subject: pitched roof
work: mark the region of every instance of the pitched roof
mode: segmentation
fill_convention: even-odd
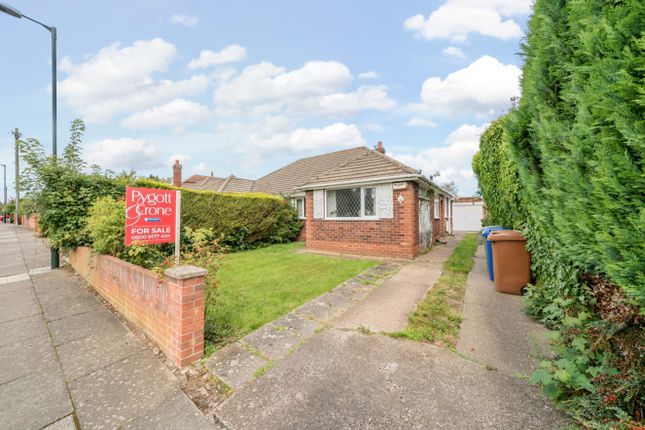
[[[223,192],[251,192],[252,188],[255,181],[247,179],[238,178],[231,174],[226,180],[225,184],[222,185],[221,190]]]
[[[296,191],[296,188],[309,182],[313,178],[319,175],[345,163],[350,160],[354,159],[370,150],[365,147],[358,147],[305,158],[297,160],[255,181],[252,191],[257,192],[263,192],[273,194],[288,194]]]
[[[208,176],[202,175],[192,175],[183,181],[183,184],[189,183],[187,184],[192,184],[204,181]]]
[[[412,168],[389,157],[377,151],[362,147],[363,151],[357,156],[334,168],[320,174],[308,181],[307,184],[314,184],[339,182],[401,175],[420,174],[420,171]]]
[[[213,191],[218,192],[249,192],[254,182],[253,180],[238,178],[233,175],[231,175],[225,178],[210,176],[194,175],[183,182],[182,186],[189,189]]]
[[[447,192],[428,179],[421,176],[421,172],[387,156],[377,151],[363,146],[300,159],[293,162],[255,181],[236,177],[232,175],[225,178],[197,175],[193,175],[184,182],[183,186],[187,188],[220,192],[259,192],[271,194],[289,194],[306,189],[310,185],[356,181],[367,179],[408,175],[417,175],[425,182],[442,191]]]

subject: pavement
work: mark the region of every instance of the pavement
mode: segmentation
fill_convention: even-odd
[[[479,246],[475,256],[475,263],[469,277],[465,296],[463,318],[457,350],[485,365],[491,366],[509,375],[517,375],[530,376],[541,357],[551,356],[548,338],[549,331],[542,325],[531,320],[522,313],[521,296],[496,293],[493,282],[489,280],[483,246]]]
[[[230,429],[385,429],[511,429],[526,430],[556,429],[568,424],[567,419],[535,388],[517,373],[528,373],[533,363],[529,338],[545,334],[544,330],[533,324],[519,311],[519,298],[494,293],[486,276],[480,248],[474,268],[469,276],[464,313],[463,334],[459,354],[430,344],[394,338],[380,333],[371,334],[365,327],[383,331],[397,331],[404,327],[402,315],[409,315],[437,277],[436,270],[450,254],[456,243],[450,241],[447,246],[436,248],[428,254],[403,267],[399,272],[331,319],[279,360],[266,361],[264,372],[242,382],[233,395],[217,408],[216,417]],[[252,357],[263,356],[251,348],[242,348]],[[239,356],[233,360],[239,365],[245,361]],[[486,306],[497,316],[486,315]],[[407,284],[412,291],[405,291]]]
[[[85,429],[216,429],[221,427],[203,415],[181,390],[179,382],[169,369],[96,298],[73,273],[62,269],[52,271],[48,269],[50,252],[45,242],[26,229],[0,223],[0,364],[0,426],[4,429],[37,429],[60,430]]]

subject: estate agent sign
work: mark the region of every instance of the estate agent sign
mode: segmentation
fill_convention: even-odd
[[[132,187],[126,187],[126,227],[125,242],[126,246],[134,244],[155,244],[176,242],[176,253],[178,252],[180,219],[180,191]]]

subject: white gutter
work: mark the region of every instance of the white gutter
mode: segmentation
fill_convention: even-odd
[[[437,191],[441,192],[453,198],[453,195],[424,176],[420,174],[408,174],[404,175],[399,175],[379,177],[359,179],[322,183],[306,184],[295,189],[308,190],[314,190],[353,184],[361,185],[368,184],[373,184],[393,182],[411,180],[419,182],[424,182]]]

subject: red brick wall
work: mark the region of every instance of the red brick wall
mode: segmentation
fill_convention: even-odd
[[[32,214],[28,217],[27,218],[25,214],[21,215],[20,216],[19,223],[24,226],[30,229],[35,231],[36,233],[40,233],[40,229],[38,223],[38,215],[36,214]]]
[[[442,236],[446,234],[446,212],[445,197],[441,196],[439,202],[440,200],[440,220],[439,218],[440,224],[440,231]]]
[[[200,276],[183,279],[179,275],[171,276],[169,272],[179,270],[183,268],[170,269],[162,280],[150,271],[113,257],[102,255],[93,255],[88,247],[81,247],[69,252],[70,263],[74,270],[86,279],[90,285],[122,315],[146,334],[171,359],[179,366],[184,366],[198,359],[203,355],[204,337],[204,270]]]
[[[307,241],[306,240],[306,220],[301,220],[302,224],[302,227],[300,231],[298,237],[297,235],[296,241],[301,242]]]
[[[306,227],[306,240],[308,249],[336,252],[351,254],[413,258],[420,253],[418,214],[419,209],[418,196],[418,184],[409,181],[407,189],[393,192],[393,203],[394,215],[392,219],[367,220],[329,220],[313,218],[313,192],[308,190],[306,198],[307,212]],[[400,205],[397,200],[402,195],[405,201]]]
[[[452,222],[452,214],[450,218],[446,218],[447,212],[445,196],[439,196],[439,217],[435,218],[434,214],[432,214],[433,221],[433,238],[435,241],[440,239],[440,238],[448,233],[448,227]]]

